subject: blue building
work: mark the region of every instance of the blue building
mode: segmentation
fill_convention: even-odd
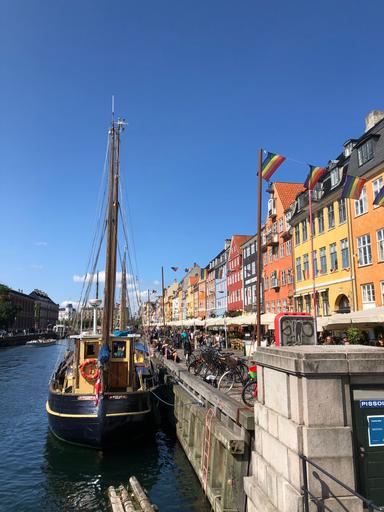
[[[212,270],[215,274],[215,309],[214,313],[216,317],[221,317],[226,313],[227,309],[227,262],[230,244],[230,240],[225,240],[225,246],[223,250],[212,261]]]

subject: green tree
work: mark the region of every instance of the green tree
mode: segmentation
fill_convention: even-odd
[[[19,310],[17,306],[13,304],[9,296],[9,288],[1,283],[0,286],[0,328],[6,329],[12,326],[15,318]]]
[[[358,328],[354,327],[349,327],[346,332],[347,336],[347,338],[350,344],[359,344],[361,341],[361,332]]]

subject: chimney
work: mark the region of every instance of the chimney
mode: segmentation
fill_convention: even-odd
[[[375,125],[384,118],[384,112],[380,110],[373,110],[366,116],[365,121],[365,132],[369,131]]]

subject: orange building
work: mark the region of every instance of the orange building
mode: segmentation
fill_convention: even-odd
[[[349,141],[352,149],[349,162],[348,175],[357,176],[367,180],[358,201],[350,200],[352,227],[353,259],[355,278],[355,293],[357,301],[357,309],[362,310],[384,306],[384,209],[373,205],[374,198],[384,185],[384,112],[378,111],[372,111],[366,118],[366,129],[364,135],[357,140]]]
[[[278,182],[270,184],[268,191],[270,195],[268,202],[268,215],[262,231],[263,272],[264,286],[264,313],[278,313],[282,311],[293,311],[294,307],[293,297],[294,293],[294,287],[292,253],[292,243],[290,229],[290,207],[297,195],[305,189],[302,183],[291,183]]]

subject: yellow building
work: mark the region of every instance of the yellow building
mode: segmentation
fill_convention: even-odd
[[[186,301],[186,313],[187,319],[195,318],[195,305],[194,294],[195,286],[198,281],[198,276],[192,276],[188,278],[188,283]]]
[[[317,317],[327,316],[335,312],[348,312],[356,309],[356,301],[353,283],[353,274],[351,260],[350,227],[350,200],[341,199],[341,194],[347,170],[345,163],[346,159],[341,155],[338,160],[333,162],[325,175],[312,192],[313,230],[313,256],[315,278],[312,277],[312,268],[311,235],[309,217],[309,200],[308,191],[299,194],[291,208],[290,219],[292,237],[295,292],[295,310],[314,314],[313,288],[315,284],[317,308]]]
[[[173,303],[174,295],[176,292],[178,287],[178,283],[174,282],[166,288],[164,292],[165,298],[165,316],[166,322],[170,322],[172,320],[173,308]]]

